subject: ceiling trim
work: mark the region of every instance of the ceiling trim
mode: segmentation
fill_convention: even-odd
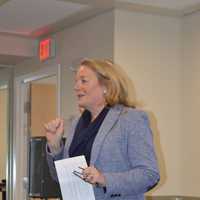
[[[65,18],[60,21],[48,25],[39,29],[38,29],[30,34],[29,37],[37,38],[40,37],[45,37],[46,35],[53,34],[64,29],[80,23],[88,19],[98,15],[105,12],[109,11],[114,8],[111,6],[109,7],[107,6],[105,7],[97,8],[99,7],[94,8],[90,8],[83,11],[80,11]]]
[[[104,7],[113,6],[115,2],[115,0],[59,0],[57,1],[62,1],[76,3],[90,6],[99,7]]]
[[[22,35],[18,33],[2,32],[1,30],[0,34],[0,38],[2,36],[10,37],[21,38],[21,39],[28,38],[26,39],[32,38],[28,35]]]
[[[82,4],[85,4],[94,6],[98,7],[107,6],[116,8],[121,9],[125,9],[125,10],[141,12],[147,13],[156,14],[167,16],[179,17],[183,17],[183,16],[192,14],[198,11],[200,11],[200,3],[196,3],[195,5],[187,7],[184,9],[180,9],[182,10],[176,9],[164,8],[156,6],[144,5],[136,3],[125,2],[122,0],[100,0],[102,1],[96,0],[57,0],[60,1],[64,1]]]
[[[176,9],[164,8],[156,6],[144,5],[139,4],[135,3],[124,2],[117,0],[115,0],[115,2],[114,7],[120,9],[128,10],[131,11],[147,13],[163,15],[163,16],[180,17],[181,17],[193,14],[194,13],[200,11],[200,3],[197,3],[191,6],[185,7],[187,8],[181,9],[182,10]]]
[[[125,2],[122,0],[55,0],[58,1],[69,2],[76,3],[89,6],[89,8],[85,10],[80,11],[65,18],[60,21],[55,22],[51,24],[49,24],[34,31],[30,34],[26,35],[22,35],[17,33],[12,33],[12,34],[5,32],[6,33],[1,32],[0,35],[2,35],[2,34],[29,38],[31,37],[33,38],[40,37],[55,33],[59,31],[64,29],[82,22],[90,18],[98,15],[104,12],[108,11],[112,9],[119,9],[126,10],[134,12],[140,12],[160,15],[174,17],[181,17],[192,14],[195,12],[200,11],[200,5],[199,3],[195,5],[186,8],[182,10],[166,8],[159,7],[157,6],[143,5],[136,3]],[[0,0],[0,5],[1,5],[10,0]]]
[[[183,12],[176,9],[163,8],[155,6],[136,4],[138,3],[121,2],[120,3],[119,1],[115,3],[115,8],[120,9],[127,10],[131,11],[138,12],[148,13],[161,15],[166,16],[179,17],[183,16]]]

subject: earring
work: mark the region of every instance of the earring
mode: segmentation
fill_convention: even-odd
[[[103,91],[104,96],[107,92],[106,90],[103,90]]]

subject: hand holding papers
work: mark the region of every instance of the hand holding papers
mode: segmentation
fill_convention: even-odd
[[[73,172],[74,176],[75,175],[83,180],[84,180],[83,173],[75,170]],[[79,169],[84,170],[84,168],[80,167],[78,167]]]
[[[92,185],[82,180],[82,169],[80,169],[80,167],[84,168],[88,167],[84,156],[78,156],[76,157],[70,158],[57,161],[55,161],[55,166],[57,171],[58,179],[60,184],[63,200],[67,200],[71,199],[76,200],[95,200],[93,189]]]

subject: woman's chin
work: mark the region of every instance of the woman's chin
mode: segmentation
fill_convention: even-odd
[[[84,102],[80,101],[78,101],[78,105],[79,107],[83,107],[84,109],[85,105]]]

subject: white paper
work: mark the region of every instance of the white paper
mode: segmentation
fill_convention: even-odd
[[[61,160],[55,161],[55,165],[61,189],[63,200],[95,200],[94,193],[92,185],[86,182],[80,178],[74,175],[73,172],[75,170],[80,172],[83,170],[79,169],[79,167],[83,167],[83,168],[87,167],[87,164],[84,156],[76,156],[78,157],[74,157]]]

